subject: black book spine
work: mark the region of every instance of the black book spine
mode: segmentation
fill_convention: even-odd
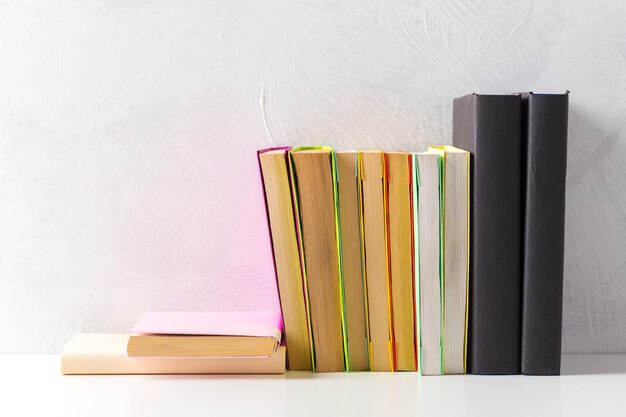
[[[453,145],[471,152],[470,167],[470,237],[471,241],[470,262],[470,294],[468,340],[468,363],[470,372],[476,374],[520,374],[521,352],[521,259],[522,255],[521,180],[521,99],[519,95],[472,95],[454,99],[453,112]]]
[[[560,375],[563,284],[565,197],[567,154],[568,94],[543,94],[523,93],[522,98],[524,133],[523,138],[525,155],[523,188],[525,203],[523,277],[522,342],[522,353],[521,370],[523,374],[536,375]]]

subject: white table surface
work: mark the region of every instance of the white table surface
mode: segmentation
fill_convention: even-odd
[[[295,372],[280,376],[143,376],[139,375],[117,376],[64,376],[60,374],[60,357],[56,355],[0,355],[0,415],[7,416],[178,416],[182,417],[235,415],[242,416],[373,416],[382,417],[390,415],[435,416],[537,416],[617,416],[626,414],[626,355],[564,355],[561,377],[501,376],[472,376],[421,377],[413,373],[350,373],[318,374]]]

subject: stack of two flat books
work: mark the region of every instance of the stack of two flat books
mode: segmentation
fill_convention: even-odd
[[[286,360],[286,348],[281,346],[282,320],[280,312],[271,311],[251,312],[182,312],[156,311],[146,313],[129,334],[77,334],[62,350],[62,374],[226,374],[256,374],[261,373],[280,374],[285,372]]]

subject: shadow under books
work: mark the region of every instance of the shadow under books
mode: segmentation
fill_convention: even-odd
[[[284,374],[198,374],[194,375],[180,374],[154,375],[143,376],[150,379],[167,380],[167,381],[184,380],[221,380],[225,381],[232,380],[239,380],[243,379],[248,380],[276,380],[287,379],[291,380],[302,379],[314,379],[317,375],[310,371],[289,371]]]

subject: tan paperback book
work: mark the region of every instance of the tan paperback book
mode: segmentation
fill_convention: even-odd
[[[386,195],[386,171],[384,153],[379,151],[360,151],[359,156],[359,171],[361,184],[363,236],[365,259],[365,277],[367,300],[367,313],[369,329],[370,349],[370,370],[375,371],[393,371],[394,367],[392,342],[393,334],[391,316],[389,270],[387,255],[387,246]]]
[[[298,148],[289,152],[293,163],[300,222],[301,240],[313,342],[315,370],[319,372],[336,372],[345,370],[343,309],[341,292],[342,288],[338,241],[338,228],[336,214],[335,189],[335,180],[332,150],[328,148],[314,149],[304,149]]]
[[[365,311],[365,298],[363,280],[363,260],[361,252],[361,238],[358,187],[358,155],[355,151],[336,152],[338,179],[339,217],[340,221],[342,262],[345,293],[346,323],[348,334],[349,367],[350,371],[362,371],[369,370],[367,351],[367,341]]]
[[[404,152],[386,152],[388,180],[388,199],[389,257],[390,261],[393,327],[395,354],[395,369],[401,371],[416,371],[415,325],[413,265],[412,184],[412,155]]]
[[[289,157],[287,148],[258,151],[258,156],[261,170],[271,237],[282,313],[284,325],[284,338],[289,349],[287,353],[289,370],[310,370],[312,366],[311,350],[308,325],[308,321],[304,287],[294,211],[290,178]]]

